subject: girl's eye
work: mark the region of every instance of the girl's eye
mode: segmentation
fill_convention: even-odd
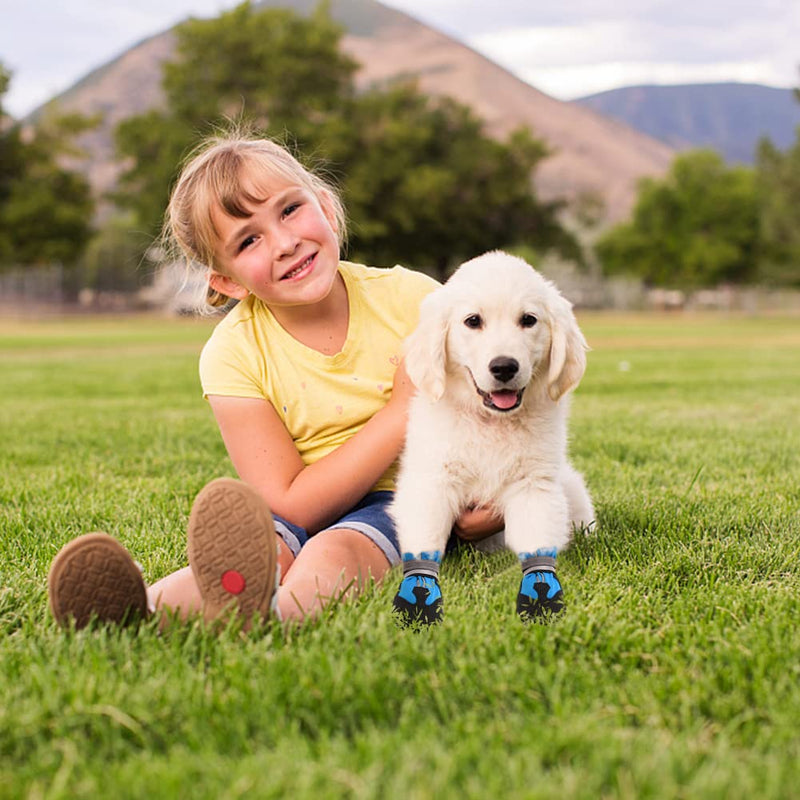
[[[241,241],[238,250],[240,253],[246,249],[255,242],[256,237],[253,235],[249,235]]]
[[[481,316],[477,314],[474,314],[469,316],[464,319],[464,325],[471,329],[480,329],[483,325],[483,321]]]
[[[300,205],[300,203],[291,203],[283,210],[282,215],[284,218],[290,216]]]

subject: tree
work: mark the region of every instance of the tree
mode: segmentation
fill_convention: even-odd
[[[356,256],[375,263],[390,264],[398,262],[431,269],[442,279],[456,262],[483,251],[522,242],[536,242],[540,247],[559,246],[577,255],[577,247],[555,220],[559,204],[539,204],[532,185],[532,172],[548,150],[526,130],[518,130],[503,143],[484,135],[481,123],[469,108],[448,98],[433,99],[419,92],[413,84],[364,94],[352,102],[347,117],[352,124],[328,155],[342,173],[345,204],[353,220],[351,246]]]
[[[140,226],[153,236],[159,231],[170,188],[184,156],[200,138],[233,119],[242,120],[272,136],[282,138],[288,130],[301,142],[311,138],[314,129],[350,91],[355,62],[339,52],[341,30],[329,17],[324,4],[308,19],[284,9],[256,10],[248,1],[213,19],[192,19],[176,27],[176,59],[165,64],[162,84],[166,97],[166,111],[153,111],[121,122],[116,131],[117,152],[133,164],[123,175],[114,198],[118,205],[135,211]]]
[[[786,152],[780,152],[767,139],[760,143],[757,155],[757,180],[759,199],[761,249],[759,263],[759,275],[765,282],[780,285],[800,285],[800,130],[796,143]]]
[[[0,101],[8,89],[11,77],[11,74],[4,65],[0,62]],[[2,106],[2,102],[0,102],[0,119],[5,119],[6,114]]]
[[[110,198],[123,211],[132,214],[131,224],[143,233],[143,249],[159,232],[168,200],[170,188],[176,177],[182,160],[197,137],[197,131],[189,124],[171,114],[153,110],[144,114],[132,117],[119,124],[115,132],[117,152],[131,164],[120,178],[116,190],[110,194]]]
[[[6,113],[2,105],[2,100],[8,88],[11,78],[11,74],[0,61],[0,268],[10,260],[12,249],[12,239],[11,232],[8,226],[2,222],[3,212],[7,204],[15,182],[21,174],[23,161],[22,146],[19,129]]]
[[[131,224],[131,219],[119,216],[107,220],[94,236],[87,246],[79,265],[81,287],[102,292],[134,292],[147,280],[147,269],[152,268],[152,264],[142,257],[142,252],[146,245],[141,236]]]
[[[760,141],[756,159],[757,181],[759,200],[761,249],[759,263],[759,276],[765,282],[780,285],[800,285],[800,127],[794,145],[785,152],[781,152],[767,139]],[[796,88],[793,96],[800,102],[800,89]]]
[[[342,97],[351,92],[351,79],[357,67],[355,62],[340,51],[341,28],[332,21],[325,2],[307,19],[287,9],[256,10],[248,1],[214,19],[208,20],[191,19],[177,28],[177,59],[164,65],[163,85],[172,115],[188,124],[201,127],[220,117],[234,118],[245,114],[256,127],[279,134],[288,129],[301,137],[327,114],[337,108]]]
[[[353,81],[356,64],[338,50],[342,31],[330,20],[325,3],[308,19],[284,10],[256,10],[247,2],[213,20],[191,20],[177,28],[177,59],[165,66],[163,83],[168,108],[126,121],[117,130],[118,151],[132,163],[121,182],[117,201],[136,212],[141,227],[156,235],[179,162],[198,138],[234,117],[282,141],[290,137],[299,152],[309,154],[338,177],[352,222],[352,254],[370,263],[404,263],[435,268],[443,275],[448,264],[484,250],[524,242],[544,247],[558,246],[577,255],[578,248],[555,219],[560,204],[539,204],[532,185],[532,172],[547,150],[526,131],[518,131],[502,143],[487,137],[470,109],[451,100],[432,100],[408,85],[356,94]]]
[[[652,285],[687,288],[716,285],[721,282],[743,283],[755,277],[758,239],[758,210],[754,171],[744,167],[726,167],[721,156],[713,151],[697,150],[678,156],[665,180],[646,179],[642,181],[632,221],[616,227],[598,241],[597,251],[607,274],[632,274]]]
[[[0,235],[0,265],[43,264],[58,262],[71,266],[76,262],[91,235],[91,221],[94,207],[88,182],[77,173],[61,166],[58,158],[77,154],[71,144],[72,138],[96,122],[77,115],[59,115],[53,110],[46,114],[29,135],[23,136],[21,127],[7,119],[0,105]],[[0,65],[0,99],[7,88],[10,74]]]

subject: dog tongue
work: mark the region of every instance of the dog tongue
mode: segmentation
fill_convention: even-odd
[[[512,408],[517,402],[518,397],[516,391],[497,391],[490,394],[493,405],[500,409],[506,410]]]

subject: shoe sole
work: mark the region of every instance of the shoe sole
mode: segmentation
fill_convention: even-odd
[[[48,592],[51,611],[57,622],[67,627],[72,619],[76,628],[83,628],[93,619],[103,622],[128,624],[147,615],[148,609],[147,592],[141,572],[127,550],[108,534],[97,532],[77,537],[62,548],[54,559],[48,574]]]
[[[188,528],[188,552],[189,562],[203,600],[203,614],[207,621],[215,620],[228,611],[248,621],[257,613],[263,619],[269,615],[276,584],[277,542],[272,513],[263,498],[247,484],[230,478],[219,478],[207,484],[197,496],[191,510]]]

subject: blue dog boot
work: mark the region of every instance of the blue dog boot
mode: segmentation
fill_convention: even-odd
[[[524,622],[537,621],[546,621],[548,617],[554,616],[560,613],[564,607],[562,587],[555,573],[556,550],[540,550],[533,554],[529,553],[520,554],[523,575],[517,601],[517,613]]]
[[[393,611],[398,622],[403,628],[414,624],[431,625],[441,621],[443,614],[443,601],[438,579],[440,552],[431,553],[423,552],[417,557],[406,552],[403,556],[403,567],[404,575],[397,593],[393,601]]]

